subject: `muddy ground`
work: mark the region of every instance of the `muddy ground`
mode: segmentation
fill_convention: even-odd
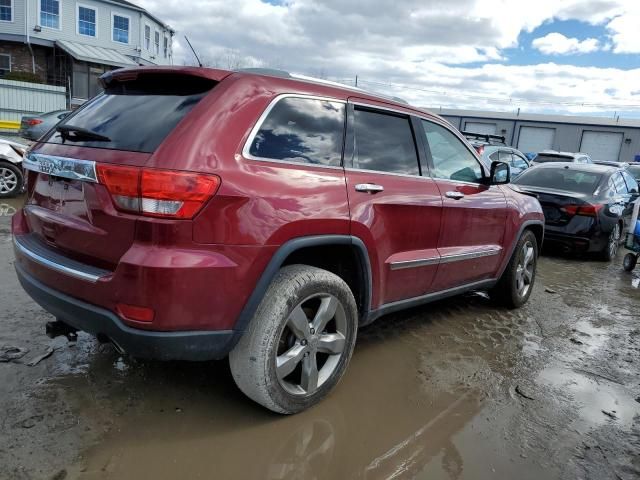
[[[81,334],[75,345],[63,337],[51,340],[44,333],[44,323],[52,318],[22,293],[13,271],[7,206],[0,215],[0,344],[29,348],[24,358],[0,365],[0,479],[201,479],[349,479],[413,478],[428,479],[640,479],[640,291],[632,285],[634,277],[621,271],[622,254],[614,263],[547,255],[540,258],[538,279],[529,304],[515,312],[494,307],[483,295],[472,294],[383,318],[361,332],[350,368],[336,391],[317,407],[293,417],[275,416],[246,399],[235,387],[225,361],[202,364],[139,362],[120,355],[112,348]],[[26,363],[52,347],[53,355],[30,368]],[[20,201],[0,202],[14,208]]]

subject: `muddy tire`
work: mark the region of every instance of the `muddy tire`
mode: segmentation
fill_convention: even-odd
[[[246,332],[229,356],[231,371],[236,384],[248,397],[272,411],[283,414],[293,414],[306,409],[322,400],[340,380],[346,369],[354,349],[358,323],[357,307],[352,293],[346,283],[339,277],[325,270],[302,265],[293,265],[282,268],[269,287]]]
[[[631,253],[627,253],[624,258],[623,261],[623,268],[626,272],[630,272],[634,270],[636,266],[637,261],[637,257],[636,254]]]
[[[509,308],[518,308],[525,304],[532,292],[535,280],[538,255],[538,247],[536,238],[532,231],[526,229],[517,243],[511,258],[502,276],[496,285],[490,292],[491,297],[499,303]]]
[[[0,161],[0,198],[6,198],[15,196],[22,192],[24,180],[23,174],[20,168],[11,163]]]
[[[610,262],[615,258],[620,244],[621,234],[622,230],[619,223],[616,223],[610,234],[606,245],[602,252],[600,252],[600,256],[601,260]]]

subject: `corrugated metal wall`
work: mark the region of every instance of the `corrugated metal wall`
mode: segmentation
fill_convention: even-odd
[[[0,79],[0,122],[19,122],[23,115],[35,114],[47,112],[55,110],[61,110],[67,108],[67,98],[66,89],[62,87]]]

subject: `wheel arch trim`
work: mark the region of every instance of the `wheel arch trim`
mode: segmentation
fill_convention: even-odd
[[[238,340],[247,328],[274,277],[291,254],[299,250],[311,247],[336,245],[353,246],[358,255],[363,281],[365,308],[359,314],[361,322],[368,317],[371,307],[372,278],[370,261],[367,249],[363,241],[356,237],[348,235],[321,235],[296,238],[288,241],[278,248],[262,273],[246,303],[237,319],[234,329]]]

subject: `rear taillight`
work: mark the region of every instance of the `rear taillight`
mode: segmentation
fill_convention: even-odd
[[[475,147],[475,148],[479,155],[482,155],[484,151],[485,147],[482,145],[478,146]]]
[[[43,120],[39,119],[30,119],[25,123],[30,126],[34,126],[43,123]]]
[[[97,168],[99,182],[108,189],[116,206],[120,210],[138,213],[146,216],[185,219],[193,218],[204,205],[218,190],[220,183],[220,178],[215,175],[168,170],[150,169],[126,166],[99,164]]]
[[[576,215],[585,216],[596,217],[600,211],[605,206],[602,204],[588,204],[576,205],[572,204],[570,205],[566,205],[560,209],[570,215]]]

